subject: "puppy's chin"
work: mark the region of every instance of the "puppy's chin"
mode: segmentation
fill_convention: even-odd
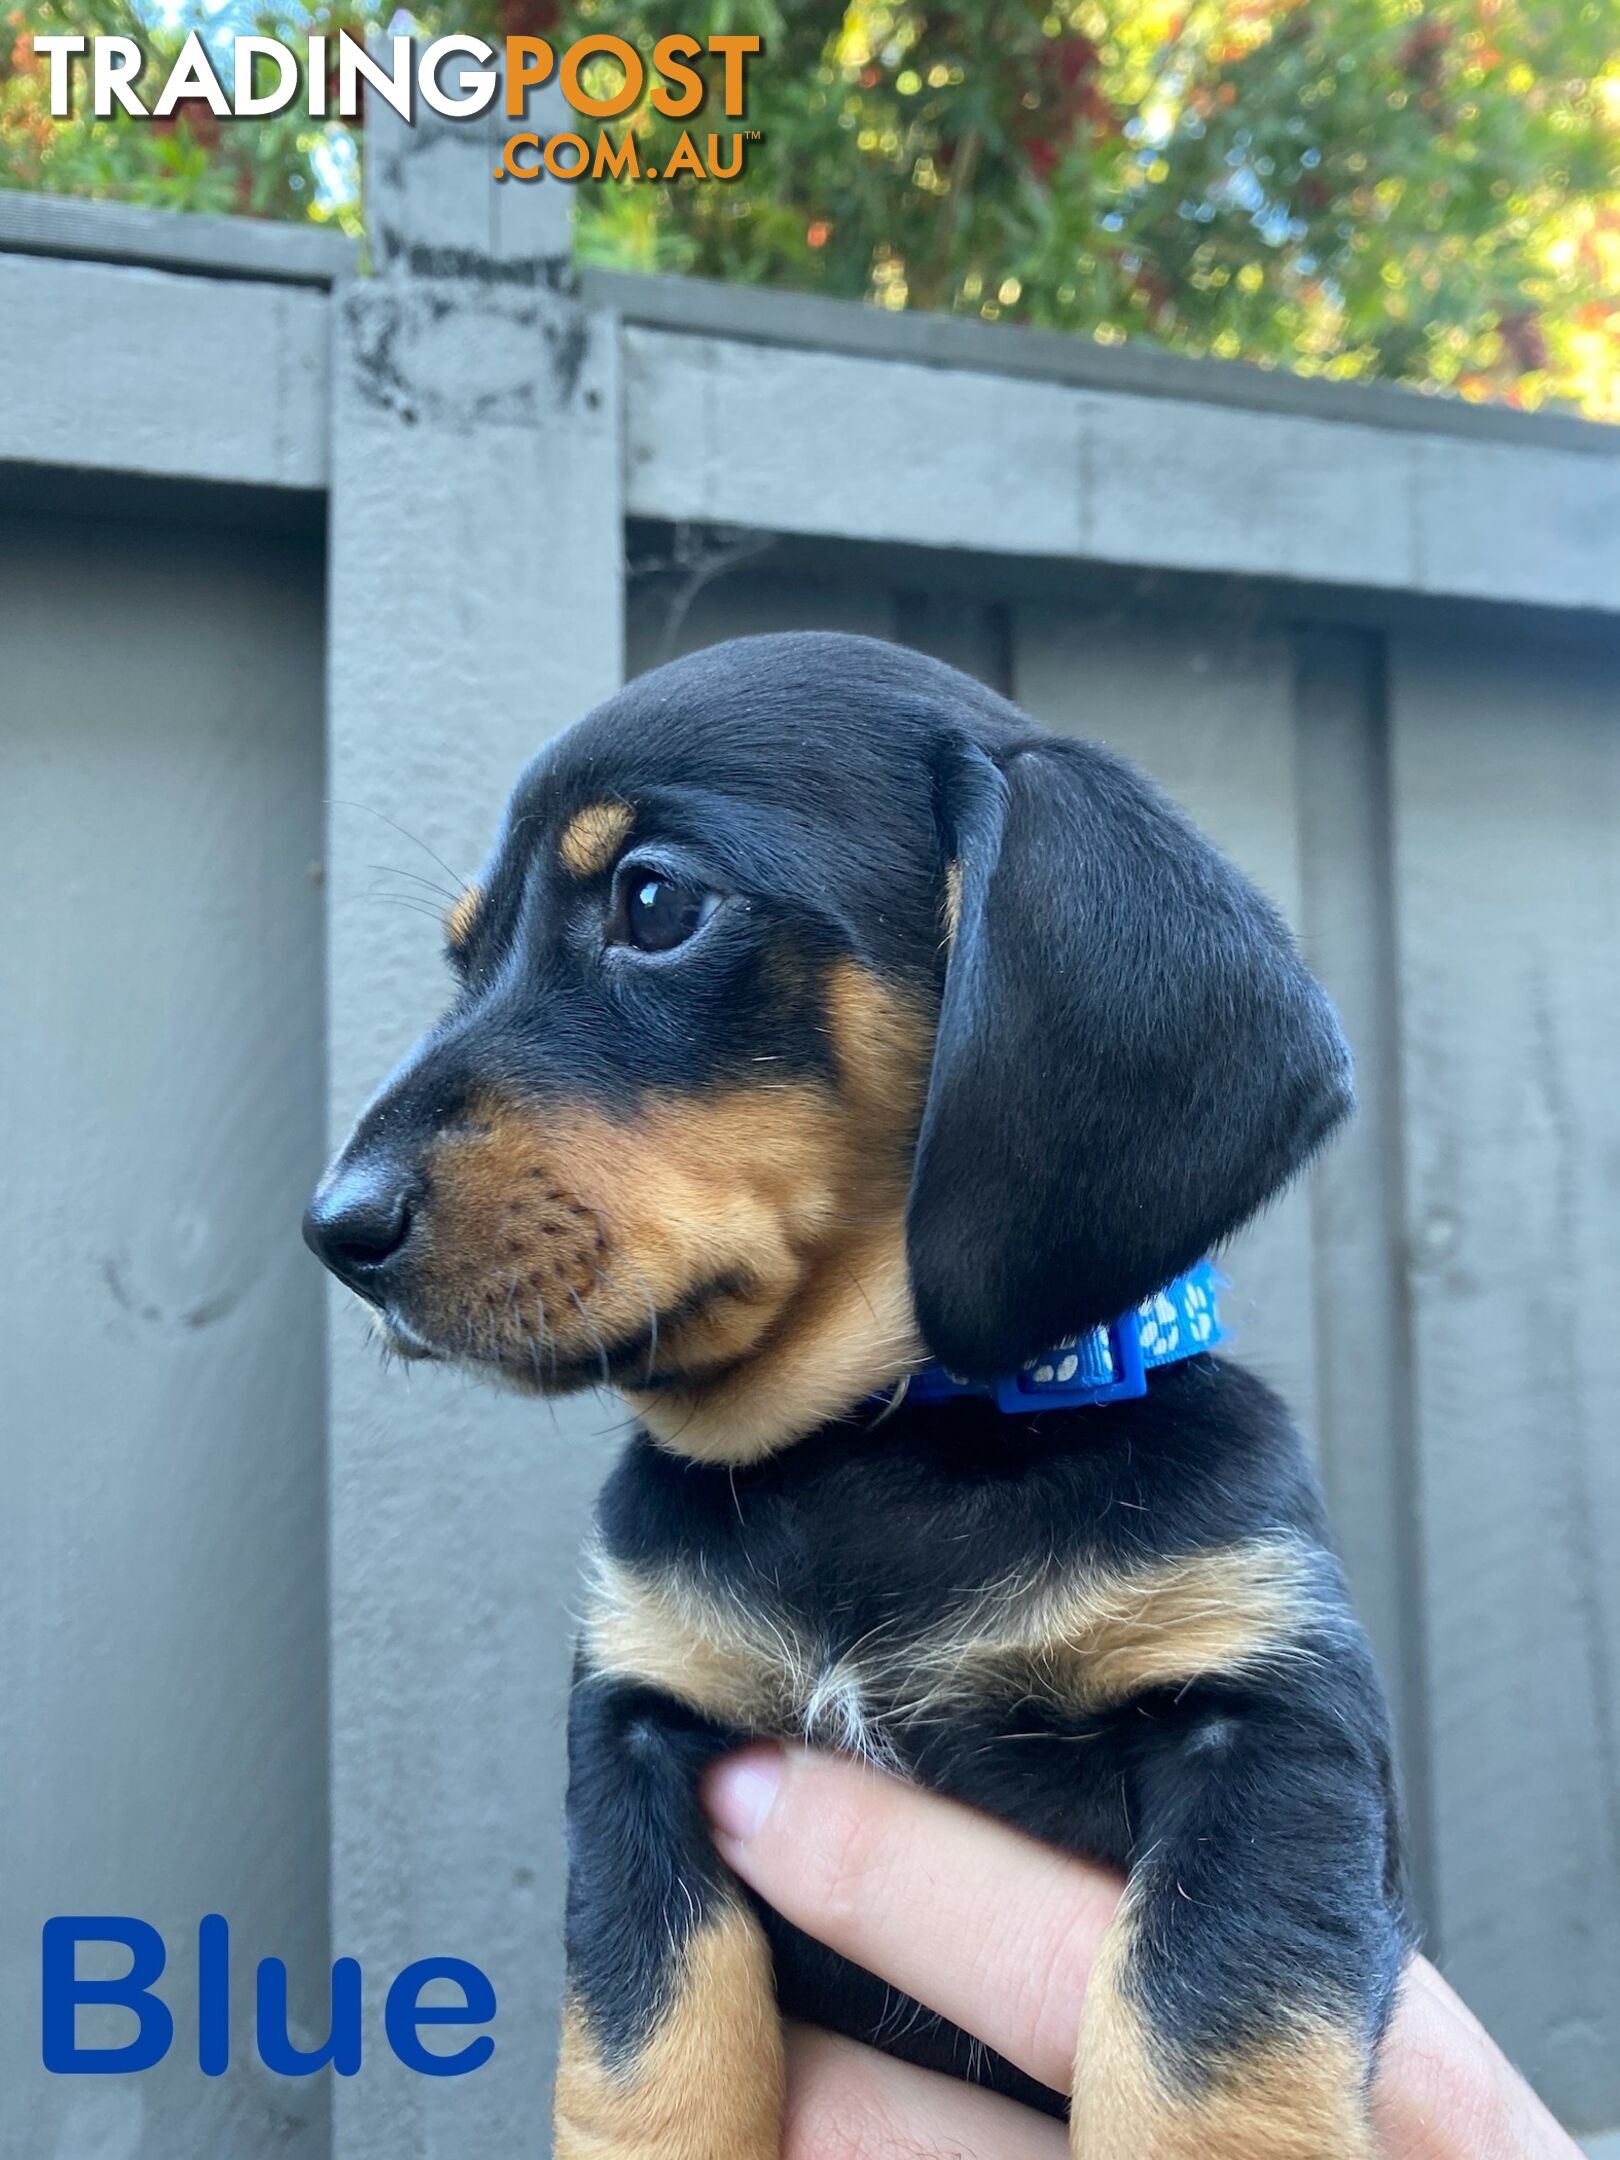
[[[536,1343],[529,1356],[509,1342],[470,1352],[464,1341],[440,1341],[398,1310],[368,1312],[382,1349],[404,1361],[450,1364],[514,1394],[550,1398],[612,1387],[659,1445],[689,1460],[742,1465],[763,1459],[826,1424],[846,1417],[866,1398],[892,1387],[927,1359],[912,1303],[901,1216],[897,1212],[830,1250],[804,1255],[792,1287],[765,1292],[757,1280],[733,1271],[699,1287],[654,1331],[617,1343]]]
[[[575,1327],[531,1334],[514,1325],[473,1330],[452,1310],[446,1319],[405,1317],[395,1310],[377,1318],[378,1331],[402,1356],[435,1358],[514,1393],[553,1399],[607,1388],[650,1393],[686,1384],[688,1375],[706,1379],[733,1368],[752,1352],[774,1321],[787,1293],[764,1288],[741,1264],[714,1270],[656,1309],[648,1300],[648,1320],[619,1335],[599,1333],[582,1302]]]
[[[761,1460],[827,1423],[847,1416],[865,1398],[895,1384],[927,1359],[914,1314],[901,1226],[897,1221],[877,1227],[864,1241],[810,1267],[803,1286],[750,1351],[711,1374],[638,1388],[619,1382],[624,1399],[650,1435],[669,1451],[694,1460],[740,1464]]]
[[[383,1356],[409,1363],[445,1362],[444,1354],[415,1331],[408,1323],[391,1311],[381,1311],[362,1300],[377,1345]]]

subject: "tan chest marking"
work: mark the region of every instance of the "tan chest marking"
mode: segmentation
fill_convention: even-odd
[[[1294,1539],[1275,1534],[1123,1570],[1076,1571],[1011,1602],[1010,1609],[941,1652],[970,1692],[981,1679],[986,1693],[1009,1681],[1055,1705],[1081,1713],[1119,1703],[1151,1690],[1239,1672],[1293,1653],[1311,1613],[1309,1556]]]
[[[815,1680],[814,1655],[792,1629],[738,1603],[663,1574],[640,1574],[597,1550],[588,1555],[584,1642],[591,1674],[650,1685],[717,1721],[763,1732],[796,1732]]]
[[[592,1671],[656,1687],[716,1721],[753,1731],[799,1734],[880,1759],[890,1752],[887,1729],[988,1701],[1033,1697],[1080,1716],[1151,1690],[1234,1673],[1294,1654],[1311,1609],[1308,1554],[1294,1540],[1276,1535],[1122,1571],[1075,1571],[1035,1586],[984,1593],[945,1632],[920,1641],[889,1630],[837,1654],[773,1612],[668,1576],[638,1573],[599,1553],[592,1557],[584,1639]]]

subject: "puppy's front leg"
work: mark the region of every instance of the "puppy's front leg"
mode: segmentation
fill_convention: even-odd
[[[1228,1696],[1172,1723],[1173,1736],[1148,1744],[1136,1781],[1136,1854],[1125,1899],[1089,1983],[1081,2020],[1072,2109],[1073,2149],[1081,2160],[1372,2160],[1367,2088],[1405,1949],[1380,1767],[1331,1705]]]
[[[695,1791],[704,1767],[739,1739],[648,1688],[580,1672],[570,1706],[568,1990],[555,2108],[555,2160],[777,2160],[782,2103],[782,2046],[770,1954],[757,1918],[714,1851]]]

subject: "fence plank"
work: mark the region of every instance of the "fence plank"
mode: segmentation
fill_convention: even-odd
[[[1063,383],[631,326],[625,328],[629,509],[641,517],[762,524],[784,532],[1414,591],[1613,611],[1620,606],[1620,458],[1534,443],[1510,444],[1071,387]]]
[[[177,217],[170,208],[9,190],[0,195],[0,252],[143,265],[158,269],[263,282],[279,282],[323,288],[354,269],[358,243],[333,227],[262,217],[219,215],[190,210]]]
[[[770,535],[742,533],[730,538],[687,530],[674,536],[665,552],[643,560],[632,579],[627,610],[628,673],[634,674],[722,639],[762,632],[828,628],[892,639],[937,657],[1006,693],[1009,676],[1006,610],[997,603],[966,600],[957,594],[887,589],[881,584],[847,575],[813,576],[778,568]]]
[[[1416,1903],[1427,1925],[1433,1920],[1427,1716],[1422,1657],[1423,1617],[1404,1261],[1399,1080],[1381,642],[1355,632],[1319,630],[1298,633],[1296,670],[1304,905],[1300,927],[1306,953],[1337,1004],[1356,1057],[1358,1111],[1312,1172],[1311,1189],[1318,1368],[1315,1413],[1329,1511],[1358,1605],[1380,1661],[1400,1745],[1408,1814],[1408,1853]]]
[[[287,285],[177,276],[154,270],[8,254],[0,247],[0,459],[280,488],[315,489],[327,484],[328,300],[324,292]]]
[[[324,2033],[328,2004],[323,1294],[293,1227],[322,1147],[321,899],[311,874],[322,822],[323,567],[316,550],[161,523],[0,517],[0,1036],[0,1127],[11,1137],[0,1172],[0,1465],[0,1780],[5,1828],[0,1875],[0,2152],[10,2160],[227,2155],[233,2160],[326,2160],[327,2080],[275,2081],[244,2061],[225,2079],[199,2076],[194,2050],[197,1919],[210,1910],[230,1917],[234,2002],[249,2001],[258,1958],[286,1960],[294,2026]],[[52,1914],[135,1913],[160,1929],[170,1954],[161,1989],[182,2037],[167,2059],[138,2078],[49,2075],[40,2060],[40,1929]],[[79,2016],[80,2044],[117,2046],[129,2037],[126,2014],[92,2009]],[[79,1970],[113,1973],[116,1953],[85,1951]]]
[[[1620,1539],[1620,983],[1620,745],[1613,656],[1407,639],[1391,648],[1390,703],[1409,1251],[1432,1731],[1436,1882],[1446,1963],[1457,1984],[1569,2123],[1595,2131],[1620,2122],[1620,1578],[1612,1559]]]
[[[896,619],[892,596],[880,586],[780,577],[754,562],[755,551],[745,535],[733,555],[722,542],[712,544],[709,553],[692,555],[685,568],[665,568],[640,575],[632,582],[627,610],[627,673],[632,676],[715,643],[741,636],[789,630],[835,630],[880,637],[894,636]]]
[[[626,328],[628,507],[640,516],[769,525],[771,530],[1072,556],[1082,545],[1080,485],[1084,397],[1066,386],[867,360]],[[1040,470],[1052,483],[1034,490],[1008,489],[1007,475]]]

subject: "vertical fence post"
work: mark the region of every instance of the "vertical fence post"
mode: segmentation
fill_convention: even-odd
[[[448,123],[421,107],[409,127],[371,94],[365,121],[370,270],[335,295],[329,601],[329,1091],[335,1139],[444,997],[436,914],[483,858],[509,785],[544,738],[617,686],[623,662],[623,587],[617,322],[575,296],[564,187],[494,181],[501,117]],[[333,1945],[363,1965],[368,2018],[365,2072],[336,2086],[333,2139],[340,2160],[495,2160],[543,2154],[559,1963],[562,1730],[575,1550],[612,1415],[593,1398],[552,1412],[428,1371],[382,1372],[351,1301],[336,1299],[330,1333]],[[425,2078],[390,2057],[379,2018],[387,1982],[410,1959],[457,1954],[484,1968],[499,1994],[493,2059],[469,2077]]]

